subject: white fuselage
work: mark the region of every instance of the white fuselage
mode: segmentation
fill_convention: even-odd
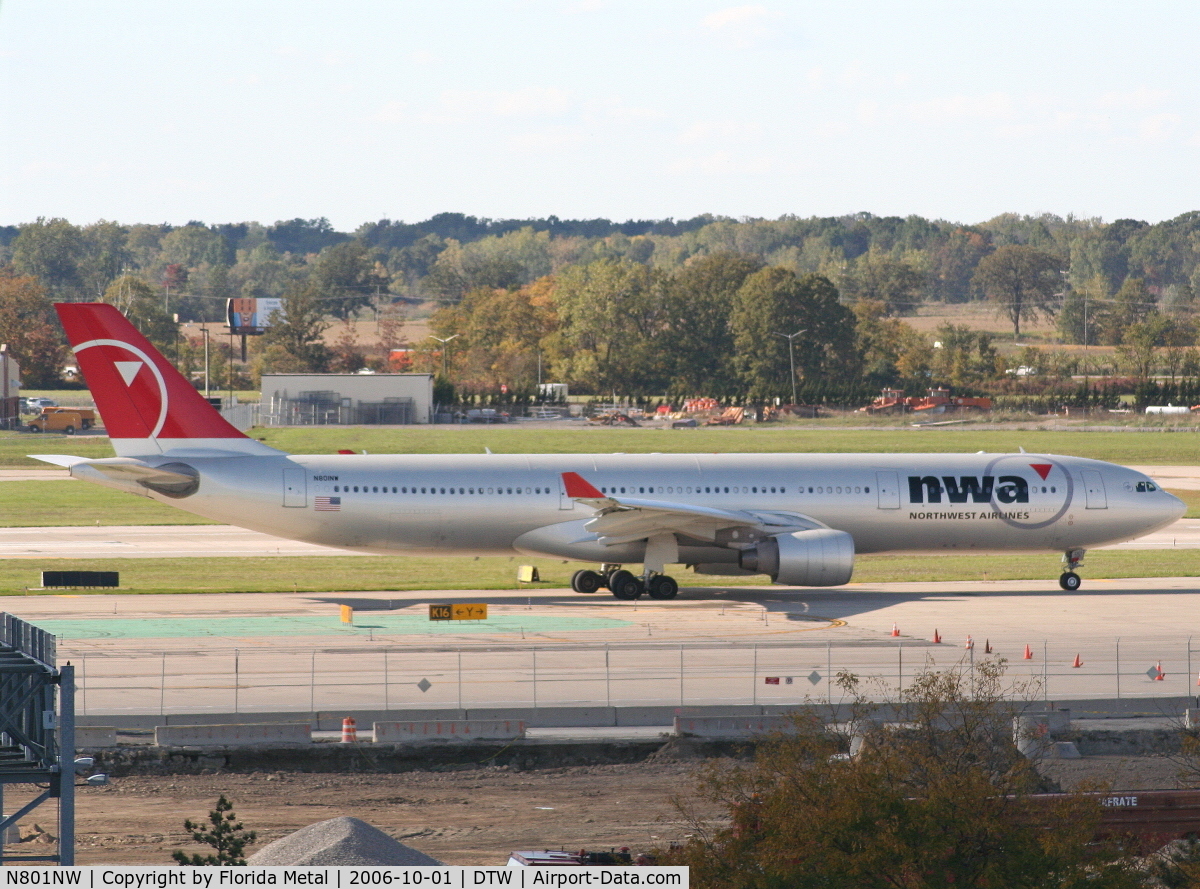
[[[567,496],[561,474],[573,471],[610,496],[688,505],[803,516],[852,535],[857,553],[908,551],[1065,551],[1124,541],[1158,529],[1181,517],[1185,506],[1135,470],[1084,458],[1021,454],[730,454],[490,455],[265,455],[155,458],[157,463],[185,462],[200,473],[199,490],[179,500],[99,477],[85,467],[74,468],[75,475],[142,494],[205,517],[288,538],[370,553],[468,555],[527,553],[609,563],[641,562],[645,541],[606,546],[584,528],[595,510]],[[736,562],[735,548],[682,537],[678,561],[689,564]]]

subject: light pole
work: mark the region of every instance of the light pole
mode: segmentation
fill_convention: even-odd
[[[428,337],[434,339],[442,344],[443,360],[443,379],[448,380],[448,353],[447,344],[460,335],[456,334],[444,339],[436,336],[431,335]]]
[[[789,360],[792,396],[792,403],[793,407],[797,403],[796,384],[794,361],[794,349],[793,344],[794,338],[807,331],[807,329],[802,329],[790,334],[786,334],[775,332],[775,334],[788,340],[789,346]]]
[[[209,331],[207,327],[200,328],[204,338],[204,357],[205,367],[204,371],[205,389],[205,395],[206,399],[210,397],[209,384]]]

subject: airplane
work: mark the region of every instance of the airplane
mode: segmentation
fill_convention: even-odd
[[[116,308],[99,302],[55,305],[117,456],[100,460],[66,455],[31,455],[69,469],[72,476],[149,498],[216,521],[296,540],[367,553],[464,556],[521,554],[597,563],[573,574],[572,590],[589,594],[606,587],[617,599],[673,599],[680,586],[664,569],[680,563],[703,575],[767,575],[776,585],[835,587],[850,582],[856,554],[899,552],[938,553],[1063,552],[1062,589],[1076,591],[1086,549],[1140,537],[1178,520],[1187,507],[1140,472],[1102,461],[1068,456],[1024,453],[928,454],[717,454],[463,455],[287,454],[248,436],[230,425]]]

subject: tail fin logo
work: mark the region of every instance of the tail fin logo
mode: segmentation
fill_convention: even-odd
[[[133,380],[140,369],[145,362],[121,361],[114,362],[116,367],[127,387],[132,386]]]
[[[157,438],[162,431],[168,415],[169,401],[166,382],[161,371],[150,355],[135,346],[119,340],[106,338],[89,340],[73,347],[73,351],[78,355],[88,349],[99,347],[109,347],[119,349],[140,359],[136,361],[111,359],[126,387],[131,390],[143,366],[150,370],[157,388],[158,415],[153,428],[148,437]]]

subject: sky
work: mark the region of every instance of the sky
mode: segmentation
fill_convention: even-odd
[[[704,212],[741,219],[868,213],[979,222],[1005,212],[1160,221],[1200,207],[1200,81],[1195,72],[1200,3],[1090,0],[755,2],[648,0],[389,0],[0,0],[0,225],[62,216],[76,223],[234,222],[326,217],[340,231],[383,218],[413,222],[444,211],[494,218],[684,219]]]

